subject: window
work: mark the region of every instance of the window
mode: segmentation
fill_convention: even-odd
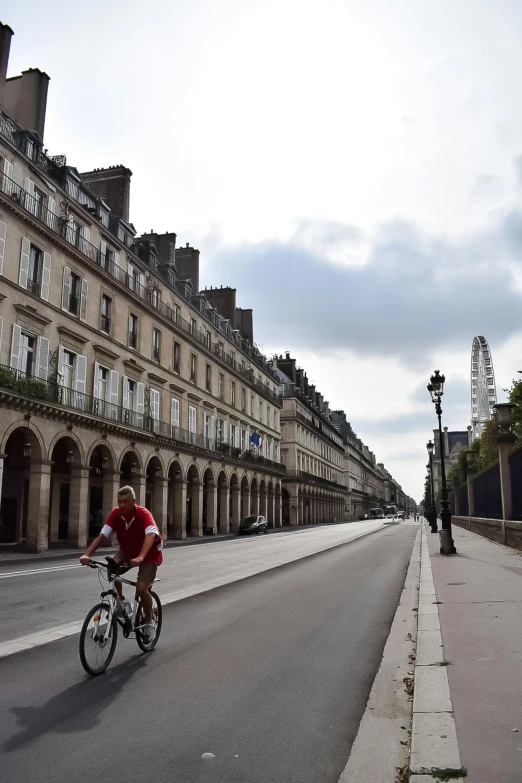
[[[264,401],[260,400],[259,407],[259,420],[262,424],[263,422],[263,402]]]
[[[217,345],[218,345],[217,352],[222,358],[224,350],[224,345],[222,341],[219,341]]]
[[[244,452],[247,448],[247,432],[245,429],[241,428],[240,439],[240,444],[241,452]]]
[[[197,427],[197,414],[195,406],[189,406],[189,431],[191,434],[191,441],[194,443],[196,439]]]
[[[215,435],[217,443],[222,443],[224,440],[224,423],[222,419],[218,418],[216,421],[216,430]]]
[[[35,372],[35,356],[36,338],[23,332],[22,331],[20,338],[20,356],[18,368],[21,372],[26,374],[29,377],[33,376]]]
[[[178,323],[180,319],[180,308],[176,303],[173,307],[173,318],[174,322]]]
[[[172,427],[178,428],[180,425],[180,403],[179,399],[173,397],[171,400],[171,423]]]
[[[205,338],[206,346],[210,351],[211,348],[211,335],[210,331],[206,330],[205,334]]]
[[[43,254],[41,250],[31,244],[30,248],[28,276],[27,281],[27,290],[36,295],[39,295],[40,291],[40,286],[43,261]]]
[[[195,354],[191,353],[190,368],[190,380],[195,383],[197,383],[197,358]]]
[[[138,315],[131,313],[129,315],[129,347],[136,349],[138,344]]]
[[[140,291],[140,274],[138,269],[130,264],[129,264],[127,269],[128,273],[128,286],[130,290],[138,292]]]
[[[191,321],[191,331],[193,336],[195,336],[197,331],[197,323],[196,319],[192,318]]]
[[[231,351],[230,355],[231,359],[231,363],[232,367],[235,367],[235,352],[233,351]]]
[[[110,333],[111,327],[111,313],[112,301],[110,297],[102,293],[101,310],[101,330],[107,333]]]
[[[108,270],[113,274],[114,274],[113,266],[116,262],[116,255],[114,251],[103,241],[101,242],[100,265],[101,267]]]
[[[253,395],[251,395],[250,404],[250,413],[252,417],[254,417],[255,401],[255,396]]]
[[[137,388],[136,390],[137,385],[136,381],[128,378],[127,381],[127,407],[131,410],[135,409],[136,401],[137,393],[136,395]]]
[[[233,447],[237,447],[236,441],[237,437],[236,433],[237,429],[236,425],[232,424],[230,424],[230,443]]]
[[[152,356],[153,360],[159,362],[160,360],[161,333],[159,329],[153,327],[153,347]]]
[[[211,387],[212,385],[212,370],[211,365],[207,363],[206,365],[205,382],[205,387],[208,392],[212,391]]]
[[[224,399],[225,378],[224,374],[220,372],[219,375],[219,395],[220,399]]]
[[[62,309],[85,320],[86,316],[87,302],[87,280],[82,278],[68,267],[64,267],[63,272],[62,303]]]
[[[241,409],[244,413],[246,410],[246,391],[244,387],[242,387],[241,390]]]
[[[272,426],[271,423],[271,408],[268,404],[267,407],[267,424],[270,428]]]
[[[231,381],[231,405],[234,406],[236,405],[236,385],[235,381]]]
[[[245,362],[243,359],[241,362],[241,373],[244,374],[245,374]]]
[[[204,414],[204,435],[206,439],[212,439],[212,417],[210,413],[206,412]]]
[[[143,423],[145,407],[145,385],[130,378],[124,376],[123,383],[123,395],[122,418],[123,423],[132,426],[143,427]]]
[[[43,192],[38,190],[35,186],[33,196],[34,194],[34,215],[41,219],[43,218],[42,213],[45,201],[45,196]]]
[[[157,288],[152,289],[151,298],[151,303],[153,307],[158,308],[159,298],[159,292]]]
[[[181,352],[181,344],[175,340],[174,343],[173,368],[174,373],[180,374]]]

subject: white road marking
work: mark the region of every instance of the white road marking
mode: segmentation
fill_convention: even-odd
[[[19,576],[25,576],[55,571],[72,569],[77,568],[82,568],[81,564],[78,564],[59,566],[44,568],[10,572],[2,574],[0,574],[0,579],[11,578]]]

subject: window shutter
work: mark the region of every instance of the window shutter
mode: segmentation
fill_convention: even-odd
[[[119,372],[114,370],[110,370],[110,377],[108,387],[109,402],[118,405],[119,380]]]
[[[46,381],[48,377],[49,349],[49,340],[43,336],[39,336],[37,344],[37,357],[36,361],[37,375],[41,379]]]
[[[3,265],[5,249],[6,237],[6,231],[7,229],[6,224],[0,221],[0,275],[4,274],[3,273]]]
[[[214,439],[214,417],[212,414],[210,417],[210,424],[209,435],[210,439]]]
[[[121,270],[121,268],[119,264],[119,253],[114,253],[114,259],[115,269],[111,272],[113,273],[115,278],[121,281],[125,280],[124,279],[124,275],[122,274],[123,270]]]
[[[64,363],[64,349],[62,345],[59,346],[58,363],[58,377],[59,375],[58,382],[63,385],[64,375],[64,371],[63,367]]]
[[[71,271],[69,267],[64,267],[63,272],[63,277],[62,300],[62,309],[68,310],[69,305],[70,296],[71,280]]]
[[[10,181],[4,181],[3,186],[4,184],[3,191],[9,195],[12,193],[13,185],[12,187],[13,171],[13,164],[9,160],[5,159],[4,162],[4,174]]]
[[[145,294],[145,287],[146,283],[145,279],[145,275],[141,274],[139,276],[139,280],[140,290],[138,291],[139,295],[143,297]]]
[[[160,417],[160,392],[154,389],[150,389],[150,414],[153,419],[157,421]]]
[[[144,415],[145,399],[145,385],[140,382],[137,383],[136,406],[136,413]]]
[[[101,239],[100,250],[100,264],[102,268],[106,268],[106,259],[107,245],[105,241]]]
[[[93,397],[97,399],[99,398],[99,368],[100,366],[98,362],[95,362],[94,369],[94,374],[93,393]]]
[[[85,394],[86,388],[87,361],[87,357],[84,355],[76,355],[75,380],[75,390],[81,394]]]
[[[24,189],[25,207],[32,215],[36,214],[35,188],[33,181],[28,178],[24,178]]]
[[[41,289],[41,298],[47,301],[49,300],[50,287],[51,275],[51,255],[48,253],[44,253],[43,262],[42,276]]]
[[[223,419],[222,426],[222,439],[224,443],[227,443],[227,421]]]
[[[171,398],[171,425],[174,427],[179,427],[179,412],[180,414],[179,405],[179,400],[176,398]]]
[[[123,376],[123,387],[122,406],[124,409],[128,409],[129,386],[129,379],[125,376]]]
[[[18,370],[19,366],[20,340],[21,338],[21,327],[17,324],[13,324],[12,340],[10,365],[13,370]]]
[[[67,222],[66,234],[66,238],[69,243],[74,245],[75,243],[74,218],[70,217]]]
[[[48,208],[47,217],[47,225],[55,230],[57,229],[55,213],[55,203],[56,205],[55,199],[49,196],[47,200],[47,210]]]
[[[29,268],[30,252],[30,243],[28,239],[22,237],[21,250],[20,265],[19,280],[19,284],[22,288],[27,289]]]
[[[84,321],[86,320],[87,299],[88,287],[88,282],[86,278],[83,278],[81,282],[81,291],[80,314],[80,319]]]
[[[131,263],[128,263],[127,266],[128,282],[128,286],[130,290],[134,290],[134,282],[133,271],[133,267]]]

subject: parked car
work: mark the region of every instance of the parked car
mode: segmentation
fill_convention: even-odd
[[[268,529],[268,524],[266,518],[263,516],[252,516],[248,516],[239,524],[238,535],[255,534],[262,532],[267,535]]]

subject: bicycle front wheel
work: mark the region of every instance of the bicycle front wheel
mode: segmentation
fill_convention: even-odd
[[[79,652],[82,665],[86,672],[93,676],[99,675],[105,671],[113,658],[116,646],[118,625],[112,614],[111,607],[106,603],[99,603],[90,610],[85,619],[81,631],[79,643]]]
[[[152,651],[158,642],[162,626],[162,606],[158,595],[154,591],[149,591],[153,602],[152,619],[155,625],[155,633],[154,637],[145,639],[142,631],[136,629],[136,640],[138,645],[142,651],[147,652]],[[144,618],[142,607],[140,602],[137,613],[136,620],[136,625],[139,626],[143,624]]]

